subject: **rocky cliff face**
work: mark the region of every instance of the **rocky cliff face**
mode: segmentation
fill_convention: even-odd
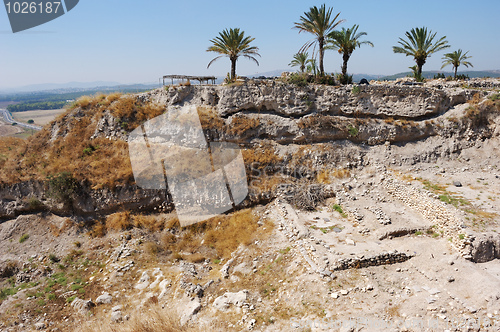
[[[498,135],[498,113],[491,110],[483,98],[490,92],[443,86],[408,86],[389,84],[337,87],[314,85],[299,87],[278,82],[227,86],[184,86],[159,89],[133,96],[134,107],[151,103],[169,106],[194,104],[210,112],[206,120],[201,116],[206,136],[213,141],[223,140],[237,143],[249,153],[244,154],[248,174],[253,173],[252,165],[257,162],[267,167],[293,175],[285,182],[305,178],[313,178],[326,167],[348,166],[361,167],[371,162],[366,156],[367,145],[404,144],[438,137],[441,141],[408,157],[401,158],[401,162],[412,163],[457,153],[463,148],[473,145],[475,141]],[[124,208],[134,210],[172,210],[171,201],[164,191],[144,190],[132,184],[121,184],[111,188],[97,188],[83,180],[79,181],[76,191],[65,202],[49,196],[47,180],[29,180],[0,186],[0,218],[7,219],[28,212],[47,210],[58,213],[93,217],[117,211]],[[79,108],[72,111],[62,121],[50,123],[45,136],[39,138],[46,141],[40,146],[57,146],[58,141],[72,136],[75,129],[84,122],[89,142],[108,140],[121,142],[120,148],[125,150],[128,133],[125,125],[131,119],[110,110],[114,104],[98,110]],[[277,193],[270,189],[253,188],[244,206],[270,200]],[[476,94],[478,114],[468,111],[466,102]]]
[[[405,119],[416,119],[435,116],[443,113],[457,104],[464,103],[472,97],[477,91],[465,89],[451,88],[433,88],[417,86],[389,85],[390,84],[378,85],[346,86],[336,87],[318,85],[303,87],[274,82],[236,86],[183,86],[157,90],[141,95],[146,99],[150,99],[170,105],[183,104],[187,103],[215,107],[219,116],[226,117],[239,112],[250,112],[271,113],[286,117],[300,117],[315,113],[337,116],[353,116],[379,118],[391,117]]]

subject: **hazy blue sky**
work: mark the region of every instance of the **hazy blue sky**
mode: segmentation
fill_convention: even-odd
[[[312,36],[291,28],[309,7],[323,2],[305,0],[297,1],[256,0],[244,1],[189,0],[185,1],[153,0],[82,0],[73,10],[58,19],[24,32],[12,34],[5,9],[0,7],[0,88],[40,83],[60,83],[72,81],[117,81],[121,83],[153,82],[165,74],[211,75],[225,76],[231,66],[228,59],[220,59],[207,69],[207,64],[216,55],[205,51],[214,37],[225,28],[238,27],[255,38],[254,44],[260,48],[260,67],[242,57],[237,63],[237,74],[246,75],[286,68],[293,55]],[[390,74],[405,71],[414,63],[412,59],[392,52],[392,48],[408,29],[426,26],[442,36],[446,35],[453,49],[469,50],[475,70],[500,69],[500,0],[424,0],[414,1],[392,0],[358,0],[354,1],[327,1],[326,5],[334,8],[346,22],[342,26],[360,25],[360,30],[368,33],[367,39],[375,44],[374,48],[365,46],[355,51],[349,63],[349,73]],[[329,50],[325,57],[325,71],[339,72],[341,64],[341,55]],[[442,52],[431,56],[423,70],[439,70],[441,65]]]

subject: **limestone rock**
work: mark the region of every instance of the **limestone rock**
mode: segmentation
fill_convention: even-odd
[[[181,317],[180,321],[181,325],[185,325],[201,308],[202,306],[199,299],[195,298],[180,309],[181,313]]]
[[[78,311],[84,314],[96,305],[90,300],[86,300],[80,299],[77,297],[72,301],[71,306],[77,310]]]
[[[247,299],[248,291],[244,290],[236,293],[232,293],[228,292],[221,296],[215,299],[213,303],[214,308],[215,308],[220,311],[226,311],[231,307],[229,306],[234,305],[238,307],[241,307]]]
[[[108,293],[106,292],[96,298],[95,303],[98,304],[110,304],[112,301],[112,296]]]

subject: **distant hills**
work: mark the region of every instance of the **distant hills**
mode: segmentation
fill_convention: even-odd
[[[78,82],[37,84],[14,88],[0,90],[0,100],[18,100],[18,98],[7,98],[18,95],[30,96],[29,100],[53,100],[53,98],[45,98],[47,95],[66,94],[70,97],[75,94],[103,92],[107,93],[116,91],[123,92],[138,92],[153,89],[158,87],[160,83],[121,84],[117,82],[107,81],[96,81],[92,82]],[[359,73],[353,74],[353,81],[358,82],[363,78],[370,80],[374,79],[383,80],[396,80],[396,79],[409,76],[412,72],[408,71],[390,75],[379,75]],[[471,78],[484,77],[492,77],[496,78],[500,77],[500,70],[487,70],[483,71],[459,71],[459,74],[467,75]],[[283,72],[288,71],[293,72],[297,70],[287,69],[282,69],[259,73],[246,76],[252,78],[261,76],[270,77],[279,77]],[[453,72],[443,71],[423,71],[424,78],[432,78],[436,75],[441,73],[447,76],[453,76]],[[223,77],[218,77],[215,83],[219,84],[223,82]],[[43,94],[43,97],[37,99],[37,94]]]
[[[158,83],[132,84],[121,84],[118,82],[95,81],[93,82],[81,82],[55,83],[37,84],[0,90],[0,95],[10,94],[29,93],[39,92],[50,93],[65,93],[82,91],[87,90],[101,90],[105,91],[126,90],[143,90],[158,87]]]

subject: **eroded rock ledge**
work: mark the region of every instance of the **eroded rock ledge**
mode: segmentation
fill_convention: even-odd
[[[233,86],[174,86],[155,90],[140,95],[145,100],[151,100],[170,105],[192,104],[210,106],[215,108],[220,116],[226,117],[238,112],[246,111],[267,112],[289,117],[298,117],[314,113],[333,115],[382,118],[391,117],[405,119],[418,119],[431,117],[445,112],[453,106],[464,103],[479,91],[460,88],[445,88],[414,86],[378,85],[363,85],[355,88],[351,85],[338,87],[334,86],[313,85],[305,87],[299,87],[274,81],[264,83]]]

